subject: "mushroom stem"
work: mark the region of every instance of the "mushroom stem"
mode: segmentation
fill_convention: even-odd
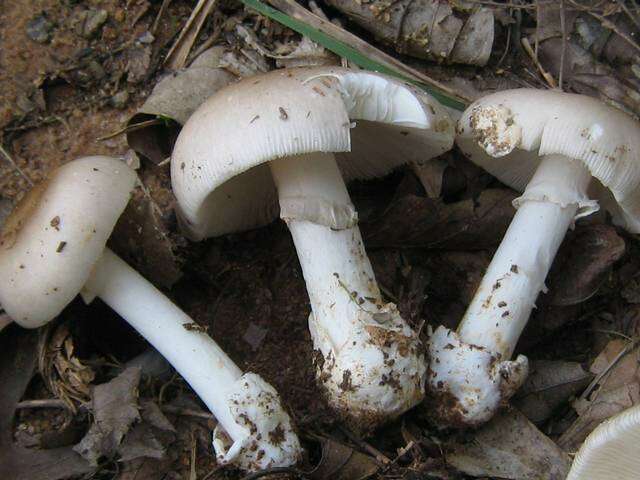
[[[270,162],[272,174],[278,189],[282,218],[288,225],[298,254],[316,322],[328,334],[334,348],[337,352],[350,340],[354,328],[353,321],[361,310],[377,311],[375,306],[382,303],[380,292],[357,225],[357,214],[353,206],[333,154],[329,153],[315,153],[306,155],[306,159],[289,157]]]
[[[303,156],[294,156],[271,161],[270,166],[278,191],[282,219],[287,223],[297,251],[311,303],[312,313],[309,318],[309,326],[316,351],[317,376],[327,392],[329,403],[358,430],[365,431],[406,411],[421,400],[425,368],[421,347],[416,335],[398,313],[395,305],[383,303],[357,224],[357,214],[352,204],[334,156],[327,153],[313,153]]]
[[[234,436],[238,427],[231,417],[228,408],[225,408],[227,390],[243,373],[210,336],[205,332],[189,329],[190,326],[195,326],[194,321],[148,281],[110,250],[106,249],[82,291],[83,300],[88,304],[97,296],[113,309],[169,361],[193,388],[222,425],[230,436]]]
[[[274,389],[256,375],[250,373],[244,374],[209,335],[197,328],[192,319],[182,311],[155,287],[109,249],[105,249],[104,253],[96,265],[81,294],[86,303],[90,303],[95,297],[99,297],[119,314],[169,361],[191,386],[217,419],[224,432],[214,432],[214,447],[221,463],[238,462],[246,469],[253,470],[276,465],[281,466],[294,464],[300,451],[298,441],[294,439],[293,454],[286,453],[292,433],[288,415],[284,412]],[[280,445],[262,448],[262,456],[252,464],[253,458],[237,460],[238,455],[253,457],[258,455],[258,447],[255,452],[248,451],[253,444],[262,447],[260,435],[268,436],[269,431],[263,431],[264,423],[269,424],[270,419],[276,419],[281,439]],[[247,405],[251,412],[247,413],[237,410]]]
[[[502,359],[510,358],[534,306],[539,292],[545,289],[544,282],[559,247],[578,212],[580,200],[586,197],[586,191],[592,176],[581,162],[557,155],[544,157],[522,196],[516,200],[518,209],[477,290],[457,330],[461,341],[487,348]]]
[[[587,200],[586,191],[592,176],[582,163],[560,155],[550,155],[541,158],[541,162],[523,194],[513,202],[518,209],[478,288],[456,332],[441,326],[431,335],[428,347],[431,360],[429,382],[438,421],[445,426],[453,422],[461,426],[474,426],[488,420],[505,400],[512,396],[526,378],[528,371],[528,360],[522,355],[510,361],[520,335],[525,327],[539,293],[544,287],[544,281],[563,238],[576,217],[590,213],[597,208],[597,203]]]
[[[521,197],[516,200],[518,209],[480,284],[476,293],[458,327],[458,334],[463,342],[484,347],[496,354],[502,359],[510,358],[534,306],[539,292],[545,289],[544,281],[567,231],[573,222],[579,207],[579,200],[584,198],[592,176],[582,163],[557,155],[549,155],[541,159],[540,165]]]

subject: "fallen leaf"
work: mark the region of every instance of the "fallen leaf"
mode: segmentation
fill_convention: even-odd
[[[576,228],[574,234],[563,243],[554,262],[548,281],[551,305],[562,306],[574,305],[585,301],[594,295],[606,278],[613,264],[622,257],[625,251],[625,242],[617,233],[614,227],[607,225],[586,225]]]
[[[336,8],[356,23],[385,43],[393,45],[398,53],[411,55],[416,57],[453,63],[466,63],[483,66],[488,61],[494,39],[494,19],[491,9],[479,8],[472,16],[451,7],[454,2],[442,2],[435,0],[402,0],[392,3],[376,0],[369,2],[357,2],[346,0],[328,0],[328,4]]]
[[[464,444],[456,445],[447,456],[447,462],[465,474],[477,477],[497,477],[502,479],[527,480],[564,480],[570,468],[570,458],[551,440],[541,432],[521,413],[512,406],[498,413],[490,422],[470,434],[470,441]]]
[[[593,378],[593,374],[585,371],[580,363],[560,361],[536,360],[530,362],[530,373],[525,383],[511,401],[532,423],[539,424],[550,418],[558,407],[583,390]]]
[[[605,391],[599,394],[595,400],[586,400],[580,399],[574,402],[574,407],[579,415],[578,419],[562,434],[558,441],[559,446],[568,452],[576,452],[589,434],[600,424],[605,420],[616,414],[633,406],[640,402],[640,386],[637,383],[629,385],[625,385],[617,389]]]
[[[322,439],[322,457],[319,464],[308,476],[314,480],[363,480],[370,477],[376,473],[379,468],[374,458],[356,451],[350,447],[337,442],[328,438]]]
[[[500,242],[515,212],[511,202],[516,196],[515,191],[504,189],[489,189],[482,192],[476,200],[470,199],[448,204],[439,199],[433,199],[410,195],[394,200],[384,212],[376,218],[370,218],[360,223],[362,234],[368,247],[390,247],[401,245],[406,248],[411,246],[451,249],[469,249],[473,250],[493,248]]]
[[[583,396],[572,403],[578,417],[571,426],[563,433],[558,442],[563,449],[570,452],[576,451],[589,434],[603,421],[627,408],[640,403],[640,350],[636,348],[629,348],[629,342],[621,339],[615,339],[610,341],[592,363],[590,370],[600,380],[588,397]],[[625,355],[624,350],[630,350]]]
[[[93,387],[91,408],[94,416],[94,423],[79,444],[73,449],[93,465],[97,465],[100,458],[105,456],[109,458],[113,456],[122,442],[123,438],[135,421],[140,420],[137,400],[138,396],[138,386],[141,374],[140,369],[135,367],[129,367],[118,376],[107,383]]]
[[[167,76],[159,81],[148,98],[138,111],[128,122],[127,141],[131,148],[141,155],[157,164],[169,157],[180,125],[184,124],[191,114],[211,95],[234,80],[235,76],[219,66],[224,50],[220,47],[215,47],[202,53],[189,68]],[[142,128],[132,128],[132,126],[160,118],[164,120]]]
[[[47,450],[26,449],[17,447],[13,442],[12,428],[15,415],[15,407],[22,397],[35,371],[37,356],[38,331],[25,330],[13,325],[4,329],[0,337],[0,383],[2,390],[0,397],[0,478],[15,480],[55,480],[72,477],[93,471],[94,468],[70,448],[66,447]]]

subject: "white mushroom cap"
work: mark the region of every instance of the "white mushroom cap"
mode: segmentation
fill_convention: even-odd
[[[583,162],[590,172],[610,193],[600,192],[605,207],[611,209],[616,223],[634,233],[640,233],[640,125],[627,114],[590,97],[553,91],[525,89],[503,91],[481,98],[465,111],[458,123],[456,143],[471,160],[514,189],[523,191],[536,170],[542,156],[561,155]],[[588,214],[598,208],[585,198],[580,204],[579,216]]]
[[[79,292],[91,274],[93,266],[101,256],[117,220],[127,205],[136,177],[135,171],[122,162],[111,157],[93,156],[67,163],[52,173],[48,179],[35,187],[26,195],[7,220],[0,236],[0,303],[17,324],[29,328],[39,327],[54,318]]]
[[[315,152],[335,152],[345,180],[379,176],[404,163],[425,161],[450,149],[453,141],[453,125],[447,113],[434,99],[403,82],[374,73],[327,67],[277,70],[259,77],[249,78],[221,90],[207,100],[188,120],[180,134],[173,151],[171,177],[182,223],[189,235],[195,240],[253,228],[269,223],[277,218],[278,204],[276,191],[267,163],[273,159]]]
[[[636,405],[609,419],[597,427],[586,439],[575,458],[567,480],[637,480],[640,475],[640,405]]]

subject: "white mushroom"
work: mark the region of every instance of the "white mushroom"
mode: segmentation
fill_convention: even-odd
[[[478,100],[465,111],[458,124],[457,144],[470,159],[509,186],[524,193],[513,202],[517,212],[456,332],[440,327],[431,336],[429,344],[431,363],[428,382],[433,396],[434,414],[442,424],[476,425],[489,419],[504,400],[509,398],[525,379],[528,369],[527,359],[521,355],[510,361],[519,337],[527,322],[539,292],[545,290],[544,281],[563,238],[576,219],[598,211],[598,202],[589,198],[590,193],[612,212],[616,223],[632,232],[640,232],[640,127],[631,117],[589,97],[558,92],[521,89],[496,93]]]
[[[128,201],[136,179],[135,172],[122,162],[113,158],[96,156],[83,158],[63,165],[45,181],[32,189],[8,218],[0,235],[0,303],[14,321],[25,328],[36,328],[53,319],[80,292],[87,304],[98,296],[125,319],[167,359],[194,389],[218,420],[219,425],[214,432],[214,447],[221,464],[234,463],[247,471],[294,464],[300,456],[301,448],[287,413],[283,409],[276,391],[256,374],[242,372],[208,335],[194,327],[194,322],[157,289],[104,245]]]
[[[436,101],[405,84],[375,73],[325,67],[281,70],[245,80],[219,91],[194,113],[179,135],[172,157],[172,181],[183,226],[194,240],[250,229],[274,221],[280,208],[280,216],[291,230],[313,309],[308,321],[316,353],[317,375],[331,406],[361,432],[399,415],[422,400],[425,369],[423,350],[417,336],[399,314],[395,305],[383,301],[357,227],[358,216],[346,190],[345,180],[380,176],[397,166],[412,161],[425,161],[450,149],[453,137],[452,122]]]
[[[637,480],[640,476],[640,405],[636,405],[618,414],[604,422],[591,432],[581,447],[576,456],[566,480]]]

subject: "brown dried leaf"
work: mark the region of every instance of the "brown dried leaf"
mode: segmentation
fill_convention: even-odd
[[[236,77],[220,66],[224,50],[218,46],[201,53],[189,68],[163,78],[156,85],[151,94],[139,110],[128,122],[127,140],[130,147],[138,153],[156,164],[168,158],[179,129],[176,124],[183,125],[194,110],[207,98],[221,88],[232,82]],[[131,128],[132,126],[162,117],[164,121],[142,128]]]
[[[0,383],[2,390],[0,397],[0,478],[15,480],[55,480],[72,477],[90,472],[94,469],[70,448],[65,447],[47,450],[27,449],[20,448],[13,444],[12,429],[15,413],[15,406],[22,397],[35,371],[38,348],[38,332],[31,330],[25,330],[14,327],[7,327],[0,336]]]
[[[448,249],[468,249],[475,250],[495,247],[501,240],[515,212],[511,203],[516,196],[515,191],[504,189],[489,189],[483,191],[476,200],[465,200],[447,205],[441,200],[409,195],[395,200],[379,218],[369,219],[361,223],[361,230],[368,247],[391,247],[401,245],[405,247],[417,246],[422,247],[434,247]]]
[[[541,432],[521,413],[512,406],[499,413],[488,423],[471,433],[471,441],[463,445],[456,445],[452,453],[447,456],[448,463],[467,475],[482,477],[493,477],[518,480],[562,480],[566,477],[571,463],[569,457],[551,440]]]
[[[347,446],[328,438],[322,439],[322,457],[318,465],[309,476],[314,480],[363,480],[372,476],[378,471],[378,466],[373,457],[358,452]]]
[[[567,451],[576,451],[589,433],[603,421],[625,409],[640,403],[640,352],[639,348],[629,349],[630,342],[616,339],[609,342],[605,348],[593,362],[590,369],[593,374],[600,378],[599,383],[589,397],[578,399],[572,404],[579,416],[571,426],[563,434],[559,440],[559,445]],[[629,352],[620,357],[625,351]]]
[[[104,456],[111,457],[115,454],[125,435],[129,430],[134,422],[140,419],[137,400],[138,396],[138,386],[140,379],[140,368],[130,367],[125,370],[118,376],[107,383],[99,385],[93,388],[92,397],[92,408],[94,415],[94,422],[90,429],[80,443],[73,448],[77,452],[93,465],[97,465],[100,458]]]
[[[564,242],[554,262],[548,281],[550,292],[550,304],[558,306],[574,305],[585,301],[594,295],[606,278],[613,264],[622,257],[625,251],[625,241],[617,234],[616,229],[608,225],[586,225],[577,228],[569,240]]]
[[[355,22],[385,43],[393,45],[397,52],[431,60],[455,63],[465,63],[482,66],[488,61],[493,43],[494,31],[494,18],[491,9],[479,8],[469,16],[453,9],[450,3],[437,0],[402,0],[391,2],[380,0],[359,4],[350,0],[329,0],[328,3],[342,12]]]
[[[582,391],[589,383],[594,375],[584,370],[581,364],[574,362],[539,360],[530,362],[530,373],[525,383],[511,402],[533,423],[539,424],[550,418],[554,411],[571,397]]]

